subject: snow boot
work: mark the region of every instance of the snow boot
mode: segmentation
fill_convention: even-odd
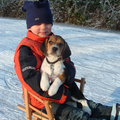
[[[110,120],[120,120],[120,104],[116,103],[118,104],[113,104],[112,111],[111,112],[111,116]]]

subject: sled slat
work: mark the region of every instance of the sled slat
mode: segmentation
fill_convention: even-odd
[[[24,106],[20,104],[18,104],[17,107],[19,109],[25,112],[26,112],[25,106]]]

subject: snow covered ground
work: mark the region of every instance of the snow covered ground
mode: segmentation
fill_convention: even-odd
[[[66,25],[55,24],[53,27],[53,31],[54,33],[62,36],[68,43],[71,49],[72,53],[71,59],[75,63],[76,71],[76,77],[78,78],[85,77],[86,79],[86,83],[84,93],[87,98],[106,105],[111,105],[114,103],[120,103],[120,33],[111,32],[98,30],[94,30],[85,28],[82,28],[78,26],[74,26]],[[22,104],[22,94],[21,85],[15,73],[13,59],[15,50],[18,44],[25,35],[26,37],[26,30],[27,32],[25,20],[20,20],[0,18],[0,120],[25,120],[25,113],[17,109],[17,104],[20,103]]]

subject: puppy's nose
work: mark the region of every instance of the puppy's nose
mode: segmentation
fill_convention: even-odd
[[[53,51],[57,51],[59,49],[57,47],[53,47],[52,49]]]

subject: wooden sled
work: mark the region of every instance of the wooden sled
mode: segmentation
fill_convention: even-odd
[[[25,106],[23,105],[18,104],[17,107],[19,109],[25,112],[26,112],[26,120],[41,120],[42,117],[42,120],[55,120],[55,119],[52,108],[50,102],[51,101],[45,100],[43,102],[43,100],[30,93],[30,92],[26,90],[28,89],[23,89],[25,90],[25,98],[24,102]],[[38,100],[45,105],[45,107],[47,114],[43,112],[42,112],[34,107],[30,104],[29,95],[31,95],[37,99]],[[84,89],[84,85],[86,82],[85,83],[85,78],[80,78],[82,79],[74,79],[74,81],[80,83],[80,90],[83,94]]]

